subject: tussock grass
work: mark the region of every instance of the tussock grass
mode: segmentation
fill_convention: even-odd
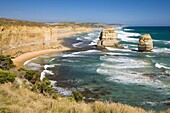
[[[11,19],[5,18],[0,18],[0,25],[12,25],[25,26],[25,25],[28,26],[33,26],[44,27],[48,27],[48,25],[40,22],[33,22],[22,20]]]
[[[34,22],[23,20],[10,19],[6,18],[0,18],[0,26],[3,25],[7,25],[12,26],[10,25],[15,26],[25,26],[36,27],[34,26],[39,27],[53,27],[57,26],[64,27],[103,27],[107,26],[106,24],[90,23],[86,23],[70,22],[60,22],[56,24],[51,23],[47,24],[40,22]]]
[[[0,87],[0,112],[4,109],[8,110],[13,113],[154,113],[154,111],[146,111],[140,108],[128,106],[129,105],[125,105],[118,103],[100,102],[88,103],[88,104],[83,102],[75,103],[77,102],[72,102],[69,100],[65,98],[59,98],[56,100],[43,95],[38,93],[33,92],[25,88],[16,88],[13,84],[9,83],[5,83],[7,84],[1,84]],[[167,111],[160,113],[169,113],[170,111],[167,110]]]

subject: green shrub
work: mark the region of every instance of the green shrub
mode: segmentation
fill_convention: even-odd
[[[42,82],[46,85],[51,85],[51,84],[50,80],[46,77],[44,78],[43,78]]]
[[[20,71],[24,71],[25,73],[24,77],[33,84],[33,85],[31,90],[37,92],[39,92],[45,95],[49,94],[50,96],[54,91],[54,90],[51,85],[51,83],[49,79],[45,77],[41,82],[40,79],[40,73],[39,75],[36,71],[32,70],[29,70],[22,68],[18,70]]]
[[[51,83],[49,79],[45,77],[42,81],[40,81],[33,85],[35,86],[32,87],[32,91],[40,92],[41,93],[46,95],[47,94],[51,95],[54,91],[54,90],[51,85]]]
[[[72,93],[74,97],[74,98],[78,103],[78,101],[82,101],[83,100],[83,96],[80,92],[76,91],[72,91]]]
[[[76,102],[76,100],[72,97],[67,97],[67,99],[71,102]]]
[[[49,79],[45,77],[41,82],[40,79],[40,73],[39,75],[36,71],[32,70],[29,70],[22,68],[18,70],[20,71],[24,71],[25,73],[24,77],[33,84],[33,85],[31,90],[37,92],[39,92],[45,95],[49,94],[50,96],[54,91],[54,90],[51,85],[51,83]]]
[[[9,71],[4,70],[0,70],[0,84],[6,83],[9,82],[14,82],[16,77],[16,74],[13,73]]]
[[[39,91],[38,90],[38,88],[36,87],[38,87],[36,83],[35,85],[33,85],[31,90],[35,92]]]
[[[34,84],[38,81],[40,81],[40,74],[37,73],[37,72],[33,70],[29,70],[22,68],[18,71],[25,71],[26,73],[24,76],[27,80]]]
[[[11,61],[11,57],[9,56],[0,55],[0,69],[7,70],[9,70],[11,68],[15,67],[15,66],[12,60]]]
[[[57,100],[60,96],[59,94],[54,94],[53,93],[52,98]]]

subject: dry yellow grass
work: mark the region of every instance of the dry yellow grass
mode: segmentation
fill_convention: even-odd
[[[110,103],[96,102],[87,104],[83,102],[77,103],[75,103],[71,102],[65,98],[61,98],[57,100],[55,100],[37,93],[35,93],[25,88],[21,88],[17,89],[13,84],[9,83],[1,85],[0,86],[0,108],[5,108],[9,110],[10,112],[15,113],[154,113],[154,111],[146,111],[140,108],[128,106],[129,105],[125,105],[118,103]],[[170,110],[165,112],[160,112],[162,113],[166,113],[170,112]]]

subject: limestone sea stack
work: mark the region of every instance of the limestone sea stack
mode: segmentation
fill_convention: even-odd
[[[103,30],[100,35],[99,39],[100,39],[98,42],[97,47],[100,48],[111,47],[118,48],[122,48],[124,47],[120,46],[119,41],[116,40],[117,36],[117,34],[116,34],[114,29],[112,28],[108,28],[104,30]]]
[[[151,34],[145,34],[141,36],[139,40],[138,49],[138,51],[143,52],[148,52],[152,50],[153,48],[153,44],[152,39],[150,35]]]

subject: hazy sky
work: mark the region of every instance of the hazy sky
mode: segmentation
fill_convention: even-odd
[[[170,0],[0,0],[0,17],[19,19],[35,21],[48,22],[69,21],[90,22],[113,23],[118,23],[132,25],[170,25]]]

